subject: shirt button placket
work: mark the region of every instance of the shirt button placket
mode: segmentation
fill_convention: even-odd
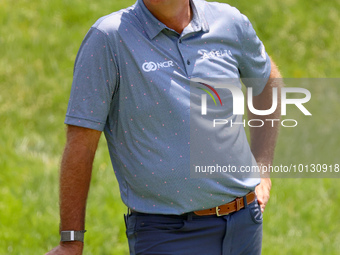
[[[184,45],[183,44],[183,40],[184,39],[180,38],[178,40],[178,47],[183,59],[184,63],[186,63],[186,66],[190,66],[191,64],[191,63],[190,59],[187,59],[185,55],[187,54],[183,54],[182,50],[181,50]],[[185,68],[187,72],[188,76],[189,75],[188,71],[190,71],[186,68]]]

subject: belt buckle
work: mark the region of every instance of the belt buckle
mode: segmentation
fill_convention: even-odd
[[[218,205],[216,208],[215,206],[216,212],[216,214],[219,218],[221,216],[225,216],[229,214],[230,213],[222,214],[219,213],[220,209]]]

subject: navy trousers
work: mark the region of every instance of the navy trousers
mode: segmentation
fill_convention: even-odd
[[[254,202],[237,212],[232,213],[228,215],[219,217],[215,215],[211,216],[197,216],[193,213],[178,216],[172,215],[142,214],[144,213],[133,212],[126,217],[126,232],[129,244],[130,255],[230,255],[256,255],[261,254],[262,236],[262,215],[257,199]]]

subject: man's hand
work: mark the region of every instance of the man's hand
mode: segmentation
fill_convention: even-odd
[[[268,202],[270,197],[270,190],[272,185],[271,182],[270,178],[261,178],[261,182],[255,189],[255,190],[259,204],[261,208],[261,212],[263,213]]]
[[[56,247],[44,255],[81,255],[83,250],[83,244],[84,243],[75,241],[76,242],[70,242],[60,243],[60,245]]]

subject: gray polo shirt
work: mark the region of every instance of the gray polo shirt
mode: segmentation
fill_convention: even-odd
[[[263,78],[262,82],[244,84],[252,87],[257,95],[261,92],[270,74],[270,61],[261,42],[257,37],[248,19],[236,9],[225,4],[193,0],[191,4],[193,11],[193,19],[180,35],[160,22],[148,11],[142,0],[138,0],[135,5],[101,18],[92,26],[83,41],[75,61],[74,78],[65,123],[97,130],[105,132],[112,163],[119,185],[122,200],[128,207],[141,212],[152,213],[177,214],[214,207],[228,202],[253,190],[260,180],[253,175],[227,175],[217,178],[193,178],[190,174],[190,169],[195,165],[192,154],[197,155],[202,149],[193,146],[193,119],[201,119],[205,116],[195,117],[190,100],[192,93],[200,95],[204,92],[191,80],[200,79],[206,82],[212,79],[216,82],[224,79]],[[239,124],[236,128],[221,127],[220,140],[216,134],[214,142],[204,154],[203,158],[214,163],[240,165],[256,165],[255,160],[249,148],[243,126]],[[230,94],[219,91],[223,104],[219,109],[222,116],[241,118],[232,114]],[[198,137],[207,137],[205,132],[212,131],[201,129]],[[199,121],[194,124],[200,126]]]

